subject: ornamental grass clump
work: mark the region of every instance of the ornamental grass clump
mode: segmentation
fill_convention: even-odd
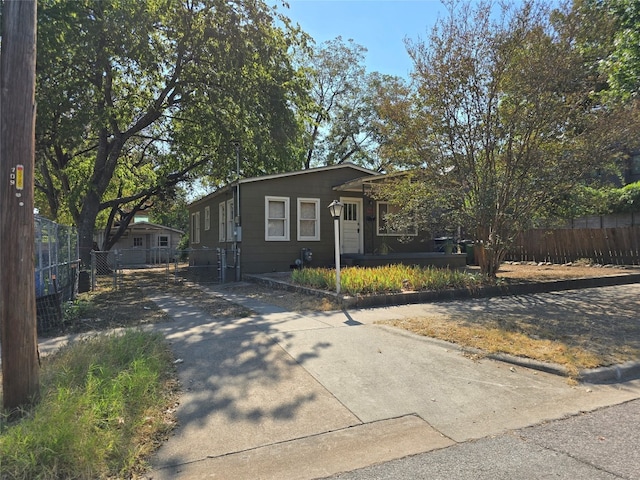
[[[336,275],[335,270],[326,268],[305,268],[298,270],[293,270],[292,277],[293,282],[302,285],[313,288],[322,289],[335,289],[336,279]]]
[[[399,293],[405,291],[436,291],[454,288],[474,288],[480,285],[482,280],[479,275],[456,270],[428,267],[410,266],[399,264],[371,268],[357,267],[346,267],[341,272],[341,290],[348,295],[363,295],[387,293]],[[300,270],[294,271],[292,278],[295,283],[314,288],[335,290],[335,269],[307,268]]]

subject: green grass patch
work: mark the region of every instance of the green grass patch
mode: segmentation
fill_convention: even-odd
[[[146,468],[145,461],[172,427],[172,420],[165,414],[175,392],[176,381],[172,355],[162,335],[133,330],[127,330],[122,334],[98,335],[72,344],[43,359],[40,401],[18,420],[11,421],[5,416],[0,418],[0,477],[14,479],[72,479],[130,478]]]
[[[397,293],[405,291],[437,291],[454,288],[475,288],[483,284],[482,275],[457,270],[401,265],[389,265],[375,268],[349,267],[341,270],[341,291],[350,295],[360,295],[386,293]],[[293,271],[292,276],[293,283],[319,289],[334,290],[336,286],[336,274],[334,269],[318,268],[308,268]]]

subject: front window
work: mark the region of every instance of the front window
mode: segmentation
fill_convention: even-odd
[[[411,226],[400,227],[394,224],[390,217],[401,212],[401,208],[388,202],[377,202],[377,213],[376,217],[377,225],[377,236],[416,236],[417,234],[415,227]]]
[[[133,240],[133,247],[142,247],[143,245],[143,238],[141,237],[134,237]]]
[[[320,225],[319,221],[320,203],[319,199],[298,198],[298,228],[297,241],[320,241]]]
[[[289,224],[289,197],[265,197],[265,241],[290,241]]]
[[[168,247],[169,245],[169,237],[165,235],[161,235],[159,236],[158,237],[158,247]]]

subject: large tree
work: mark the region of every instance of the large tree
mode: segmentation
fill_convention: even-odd
[[[335,159],[331,152],[332,145],[328,133],[336,119],[344,116],[346,111],[351,109],[359,97],[357,93],[364,79],[365,73],[364,63],[365,48],[349,39],[346,44],[340,36],[308,50],[300,50],[297,61],[304,66],[311,92],[311,102],[303,112],[306,117],[305,126],[305,168],[326,164],[328,155],[332,157],[329,163],[340,163],[342,158]]]
[[[286,170],[301,166],[298,126],[294,106],[305,93],[303,80],[290,63],[290,50],[302,38],[299,31],[291,28],[288,19],[258,0],[143,0],[128,2],[109,0],[45,0],[39,7],[37,154],[38,183],[42,209],[58,219],[67,219],[78,226],[82,262],[88,263],[96,222],[101,214],[108,223],[121,216],[123,226],[137,209],[148,207],[155,196],[165,194],[181,182],[200,174],[217,184],[236,176],[233,142],[242,142],[244,175]]]
[[[593,89],[581,58],[573,47],[571,39],[559,34],[552,28],[548,11],[543,4],[526,1],[519,7],[500,5],[489,2],[452,2],[448,4],[449,14],[437,23],[427,41],[408,42],[408,50],[414,62],[415,100],[406,122],[411,133],[411,155],[421,174],[413,177],[428,187],[434,203],[421,203],[421,208],[440,217],[447,211],[481,247],[480,266],[484,274],[493,277],[517,233],[528,227],[538,214],[546,209],[594,171],[599,161],[598,151],[585,152],[589,137],[605,125],[607,112],[597,112],[588,94]],[[402,204],[411,205],[415,212],[416,204],[405,200]]]
[[[382,171],[389,166],[382,153],[384,141],[380,113],[386,99],[402,86],[404,82],[401,78],[375,72],[367,73],[364,64],[366,49],[352,40],[344,41],[340,36],[311,49],[300,51],[297,60],[303,66],[310,89],[310,101],[300,112],[305,128],[305,167],[339,164],[348,161]]]

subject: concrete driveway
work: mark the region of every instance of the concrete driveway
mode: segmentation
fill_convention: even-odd
[[[454,346],[376,325],[374,321],[458,309],[475,312],[493,309],[540,308],[540,314],[554,314],[556,308],[599,309],[606,315],[606,301],[618,312],[637,314],[640,284],[584,290],[579,293],[568,292],[340,312],[306,314],[287,312],[236,293],[213,292],[252,308],[258,314],[237,321],[219,322],[190,305],[159,294],[153,299],[176,320],[158,327],[172,343],[184,392],[177,413],[180,425],[175,434],[160,450],[153,461],[154,468],[147,478],[311,479],[321,477],[501,433],[526,426],[640,398],[640,381],[603,385],[569,385],[565,378],[488,359],[473,361]]]

